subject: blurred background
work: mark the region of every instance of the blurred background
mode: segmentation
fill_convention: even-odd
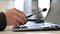
[[[15,5],[15,0],[0,0],[0,11],[4,11],[8,9],[13,8]]]
[[[29,7],[31,7],[32,5],[31,5],[31,2],[32,0],[0,0],[0,13],[1,11],[5,12],[7,9],[16,8],[16,9],[20,10],[26,13],[27,15],[28,13],[31,14],[31,10],[32,8],[29,8]],[[38,0],[38,8],[39,8],[39,10],[43,9],[43,8],[47,8],[47,11],[41,13],[44,19],[45,18],[48,12],[49,8],[50,8],[50,0]],[[8,29],[8,30],[12,28],[12,26],[8,26],[6,29]],[[24,5],[24,3],[28,3]],[[27,11],[25,9],[28,8]],[[27,6],[24,6],[27,5]],[[29,6],[27,7],[27,6]],[[25,9],[24,9],[25,8]],[[40,15],[39,16],[40,16]]]
[[[24,1],[26,1],[27,3],[27,1],[30,2],[32,1],[30,0],[0,0],[0,12],[3,11],[8,10],[6,9],[16,8],[22,11],[24,10]],[[38,5],[40,9],[46,8],[49,9],[50,5],[50,0],[38,0]],[[42,13],[44,16],[45,17],[48,11],[48,9],[46,12],[42,12]],[[30,3],[28,3],[28,4],[29,4]]]

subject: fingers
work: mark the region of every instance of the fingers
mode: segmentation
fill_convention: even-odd
[[[7,12],[5,12],[6,17],[7,21],[7,25],[11,25],[16,24],[23,25],[27,22],[26,15],[21,11],[14,8],[12,9],[7,10]]]
[[[26,16],[23,12],[16,9],[16,16],[23,19],[25,22],[27,21]]]
[[[20,17],[21,18],[26,22],[27,21],[26,16],[22,11],[18,10],[15,8],[13,8],[13,10],[12,8],[10,12],[13,12],[14,15]]]
[[[23,12],[16,9],[13,10],[16,10],[16,14],[15,15],[17,19],[16,20],[18,23],[23,25],[24,24],[27,22],[26,16]]]
[[[20,13],[16,13],[18,14],[16,16],[20,18],[26,22],[27,20],[24,14]]]
[[[17,24],[22,25],[24,25],[26,23],[23,19],[16,16],[15,15],[15,19],[17,23]]]

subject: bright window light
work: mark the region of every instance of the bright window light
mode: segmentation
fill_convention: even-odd
[[[15,8],[19,9],[19,10],[23,11],[24,1],[25,0],[15,0]]]
[[[44,9],[42,8],[47,8],[47,11],[46,12],[42,12],[42,14],[44,17],[47,15],[50,5],[50,0],[38,0],[38,4],[39,8]],[[19,10],[23,11],[24,5],[24,0],[15,0],[15,8],[19,9]]]

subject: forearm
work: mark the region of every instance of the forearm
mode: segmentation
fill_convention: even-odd
[[[6,27],[7,23],[6,25],[6,18],[5,14],[1,12],[0,15],[0,31],[3,31]]]

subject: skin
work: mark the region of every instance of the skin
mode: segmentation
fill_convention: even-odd
[[[10,9],[3,13],[6,15],[7,26],[16,24],[20,25],[24,25],[27,21],[26,16],[22,11],[18,10],[16,8]]]

